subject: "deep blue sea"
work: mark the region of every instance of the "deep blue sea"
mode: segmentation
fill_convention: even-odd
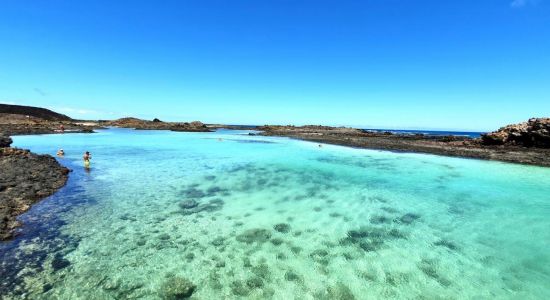
[[[457,131],[444,131],[422,130],[415,130],[393,129],[371,129],[365,128],[365,130],[376,132],[391,132],[395,134],[412,134],[410,135],[418,134],[422,134],[430,136],[458,136],[476,138],[481,136],[485,132],[479,132]]]

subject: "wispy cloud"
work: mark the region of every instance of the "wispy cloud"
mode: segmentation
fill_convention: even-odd
[[[514,8],[521,8],[530,5],[534,5],[538,3],[540,1],[536,0],[513,0],[510,4],[511,7]]]
[[[47,96],[48,94],[44,91],[42,91],[44,90],[37,88],[32,89],[41,96]]]
[[[14,105],[18,104],[17,103],[10,101],[8,101],[0,100],[0,104]]]
[[[117,113],[113,112],[109,112],[93,110],[80,108],[66,107],[54,107],[53,110],[59,112],[67,114],[86,115],[114,115]]]

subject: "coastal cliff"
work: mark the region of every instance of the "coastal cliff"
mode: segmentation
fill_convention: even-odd
[[[0,240],[10,239],[14,236],[16,228],[21,225],[15,218],[29,209],[32,205],[43,198],[52,194],[65,184],[68,178],[69,169],[62,166],[51,156],[47,155],[38,155],[26,150],[8,147],[13,143],[10,137],[0,135]]]

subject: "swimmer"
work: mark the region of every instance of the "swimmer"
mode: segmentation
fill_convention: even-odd
[[[90,152],[86,151],[84,155],[83,154],[84,165],[87,170],[90,166],[90,162],[91,156]]]
[[[64,150],[63,149],[59,149],[57,152],[57,156],[61,156],[60,157],[65,155]]]

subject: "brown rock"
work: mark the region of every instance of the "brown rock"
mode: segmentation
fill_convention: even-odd
[[[533,118],[524,123],[514,124],[503,127],[496,131],[482,135],[481,140],[484,145],[515,145],[527,147],[550,148],[550,118]]]

